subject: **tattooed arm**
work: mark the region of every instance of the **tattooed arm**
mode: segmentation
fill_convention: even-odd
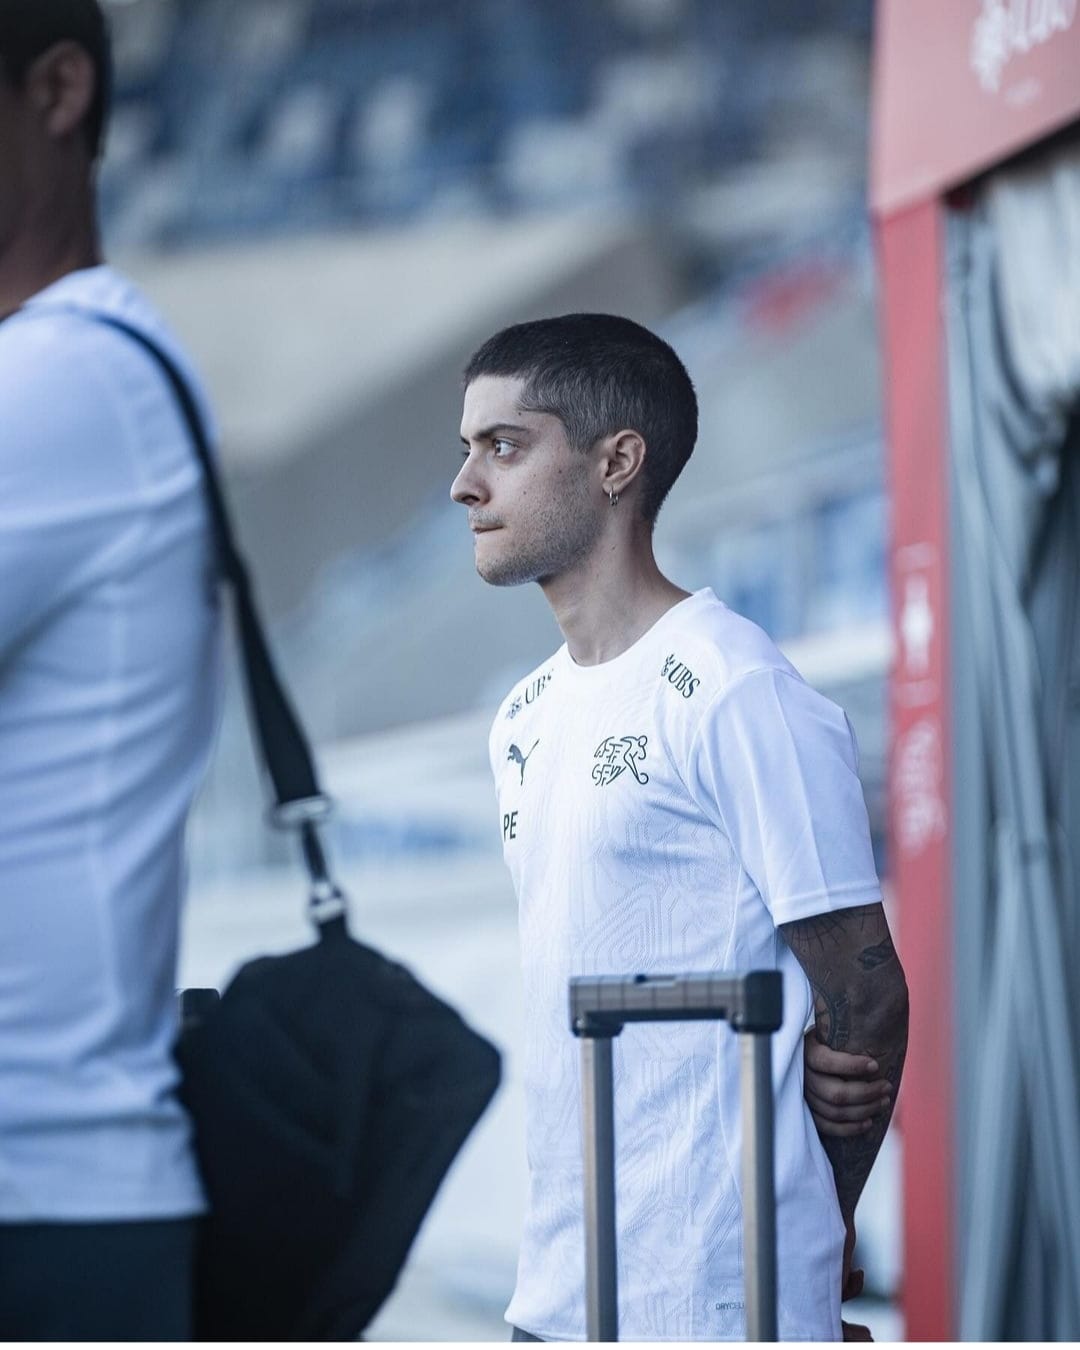
[[[871,1056],[892,1090],[887,1103],[870,1128],[846,1137],[822,1136],[822,1142],[833,1168],[840,1207],[850,1237],[845,1251],[844,1275],[846,1284],[854,1235],[855,1207],[887,1129],[900,1081],[907,1046],[908,1000],[906,981],[880,904],[826,913],[781,926],[780,930],[807,975],[814,993],[817,1038],[830,1049]]]

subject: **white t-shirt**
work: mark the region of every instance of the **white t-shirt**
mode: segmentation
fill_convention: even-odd
[[[703,590],[676,605],[625,653],[594,667],[576,666],[565,646],[512,690],[497,714],[488,744],[498,791],[503,845],[519,901],[525,1008],[524,1073],[530,1189],[516,1288],[506,1320],[544,1339],[585,1339],[584,1244],[580,1106],[580,1047],[569,1028],[567,981],[576,975],[780,969],[784,979],[784,1025],[773,1039],[780,1338],[839,1339],[843,1228],[831,1169],[803,1100],[802,1036],[814,1019],[810,986],[776,926],[826,911],[880,902],[852,732],[843,711],[809,688],[762,631]],[[737,1037],[725,1024],[629,1025],[614,1042],[620,1336],[630,1340],[740,1339],[745,1335],[740,1168],[741,1136]]]
[[[129,337],[72,313],[72,308],[120,317],[144,330],[190,369],[156,314],[135,288],[106,266],[70,273],[0,325],[0,1222],[169,1218],[196,1213],[204,1206],[186,1118],[175,1097],[175,977],[185,818],[205,765],[216,719],[219,609],[199,464],[169,387],[153,360]]]

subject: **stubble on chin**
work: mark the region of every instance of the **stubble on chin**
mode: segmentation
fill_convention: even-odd
[[[520,555],[513,555],[505,557],[482,559],[478,557],[475,561],[476,570],[481,579],[488,584],[500,587],[508,587],[526,584],[539,579],[536,571],[528,558]]]
[[[483,564],[477,561],[476,566],[477,575],[486,583],[493,586],[504,587],[523,584],[533,578],[519,574],[513,569],[503,564]]]
[[[560,520],[539,540],[534,548],[523,548],[495,558],[476,558],[475,563],[478,574],[488,584],[501,587],[511,587],[535,582],[541,584],[566,573],[579,564],[591,553],[597,542],[596,537],[583,521],[579,521],[576,529],[570,529],[567,520]]]

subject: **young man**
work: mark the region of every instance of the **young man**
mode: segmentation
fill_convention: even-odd
[[[154,311],[130,283],[101,263],[93,183],[108,107],[109,55],[104,19],[96,0],[0,0],[0,1179],[0,1339],[186,1340],[191,1334],[190,1287],[195,1217],[204,1204],[173,1062],[176,951],[185,819],[209,751],[216,707],[218,614],[200,468],[169,389],[153,361],[132,340],[99,320],[112,316],[139,327],[187,364]]]
[[[517,325],[488,340],[467,365],[461,437],[467,450],[451,496],[468,509],[478,573],[493,585],[540,584],[567,642],[511,691],[496,716],[490,740],[505,854],[518,894],[526,1003],[524,1070],[531,1183],[517,1287],[507,1315],[519,1340],[584,1338],[584,1245],[577,1047],[567,1025],[567,979],[582,974],[778,968],[784,977],[785,1022],[774,1041],[780,1338],[839,1339],[841,1291],[849,1276],[855,1205],[890,1117],[906,1046],[906,986],[883,913],[850,728],[842,712],[807,686],[764,633],[705,590],[690,595],[660,573],[651,546],[656,514],[694,447],[698,414],[692,383],[675,353],[654,334],[621,317],[581,314]],[[737,1049],[726,1029],[694,1023],[635,1026],[615,1042],[620,1331],[626,1339],[731,1339],[745,1336],[739,1187],[740,1127]],[[848,1127],[822,1147],[802,1095],[802,1035],[813,1022],[825,1046],[873,1056],[889,1094],[870,1125]]]

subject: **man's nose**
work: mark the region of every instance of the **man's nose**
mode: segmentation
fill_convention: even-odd
[[[478,473],[473,459],[470,457],[465,460],[452,485],[450,495],[455,502],[464,505],[472,505],[485,501],[487,496],[482,474]]]

